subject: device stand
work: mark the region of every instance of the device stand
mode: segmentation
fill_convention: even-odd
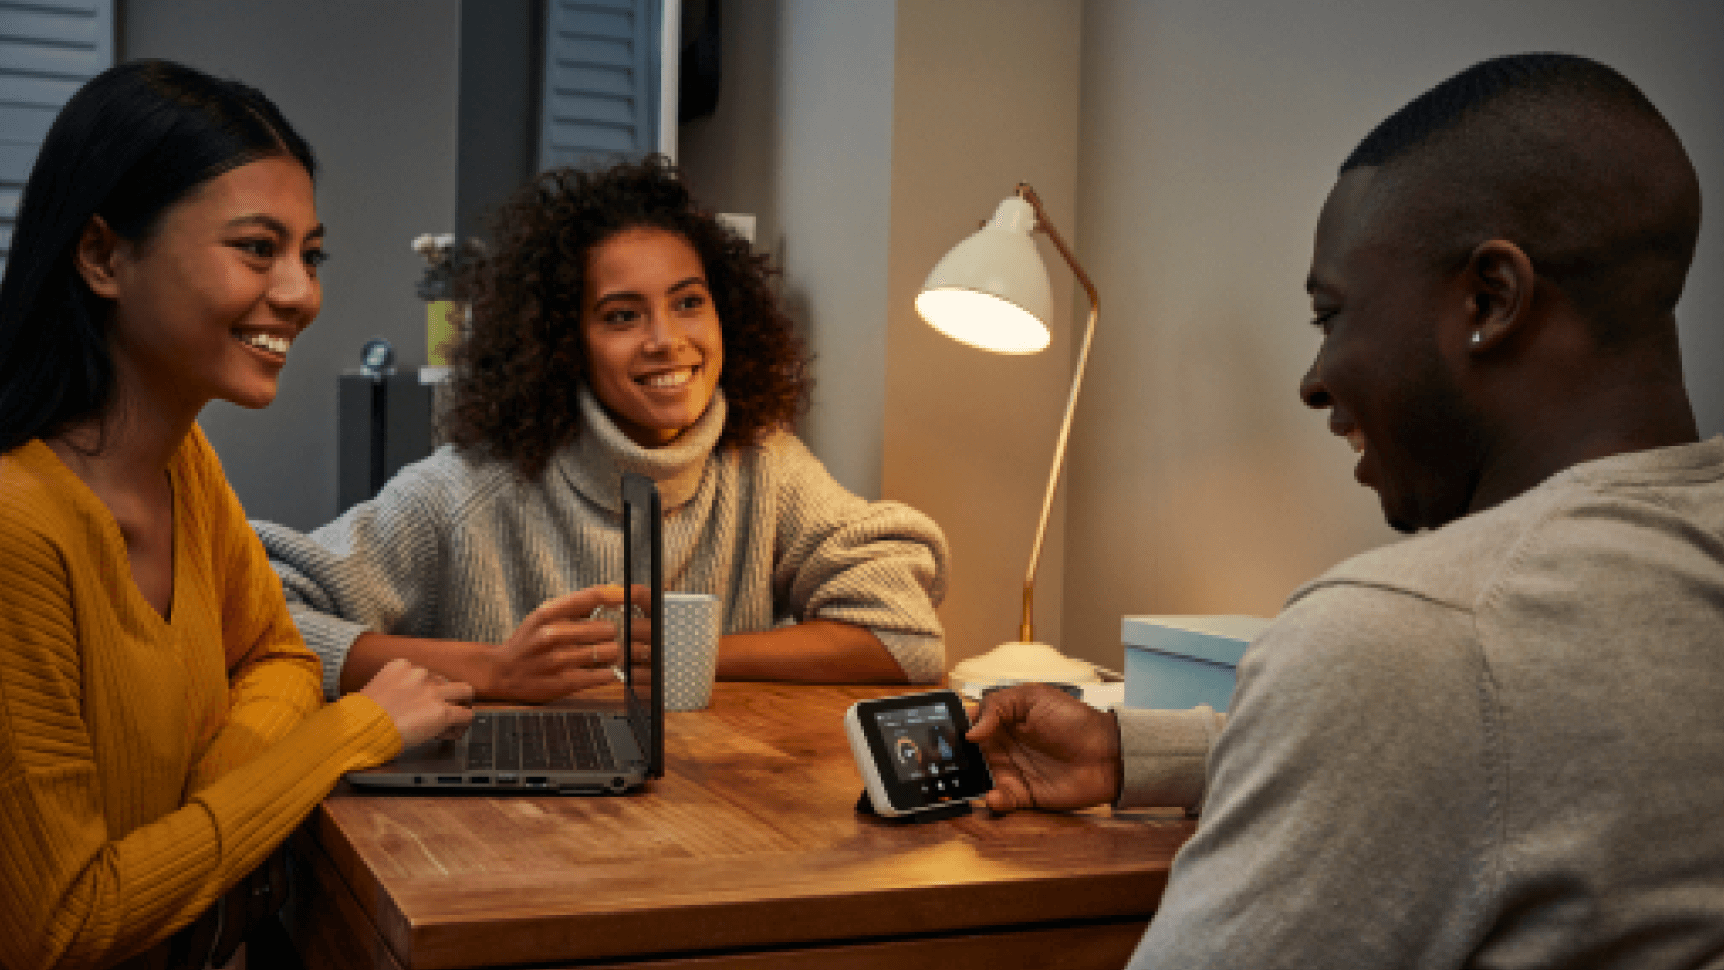
[[[960,800],[947,805],[923,810],[897,816],[884,816],[876,812],[865,788],[859,798],[855,808],[856,813],[877,818],[882,821],[895,824],[912,823],[922,823],[972,814],[971,802]]]

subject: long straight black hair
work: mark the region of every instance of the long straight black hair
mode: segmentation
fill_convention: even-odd
[[[115,371],[107,340],[110,302],[90,291],[73,264],[74,248],[91,217],[99,215],[120,238],[146,245],[165,210],[202,184],[244,164],[269,156],[291,156],[315,176],[315,160],[311,149],[264,94],[240,82],[215,78],[189,67],[168,61],[142,60],[111,67],[85,84],[64,107],[49,130],[23,191],[9,258],[0,287],[0,454],[104,411],[112,399]]]

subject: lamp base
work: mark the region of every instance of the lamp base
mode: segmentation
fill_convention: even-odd
[[[1021,682],[1046,682],[1060,684],[1096,683],[1100,678],[1092,664],[1065,656],[1048,644],[1036,642],[1010,641],[999,645],[987,653],[961,661],[950,672],[954,680],[981,687],[998,686]]]

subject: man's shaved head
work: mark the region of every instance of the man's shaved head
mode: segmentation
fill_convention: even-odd
[[[1699,182],[1679,139],[1659,112],[1631,82],[1609,67],[1574,55],[1539,53],[1501,57],[1475,65],[1426,92],[1386,119],[1359,144],[1340,169],[1377,168],[1374,230],[1391,233],[1442,269],[1459,270],[1477,245],[1496,238],[1516,243],[1532,261],[1536,272],[1565,292],[1602,348],[1624,347],[1646,338],[1675,344],[1673,308],[1680,296],[1699,231]]]

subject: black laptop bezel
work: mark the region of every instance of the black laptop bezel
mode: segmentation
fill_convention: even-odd
[[[646,699],[637,696],[634,663],[622,663],[625,701],[629,722],[634,728],[640,748],[648,756],[647,778],[658,778],[664,775],[664,692],[663,647],[662,512],[660,495],[652,478],[626,471],[622,478],[622,517],[624,601],[622,643],[634,643],[636,567],[644,557],[649,600],[643,611],[649,623],[651,685]]]

